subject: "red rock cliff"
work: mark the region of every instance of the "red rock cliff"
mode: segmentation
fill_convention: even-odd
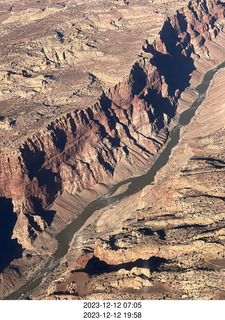
[[[142,57],[134,64],[127,80],[104,92],[94,105],[64,115],[52,122],[44,129],[25,140],[14,154],[1,151],[0,174],[0,197],[12,199],[14,210],[20,218],[25,214],[30,215],[41,216],[49,210],[51,205],[59,194],[66,190],[70,195],[75,195],[84,189],[89,189],[98,183],[116,182],[146,169],[149,162],[164,144],[168,136],[168,126],[175,115],[179,99],[182,93],[191,83],[196,84],[206,69],[220,62],[224,57],[223,46],[225,37],[223,31],[224,6],[221,2],[214,0],[208,1],[199,0],[190,3],[188,7],[177,12],[175,16],[166,20],[158,38],[151,44],[146,41],[143,47]],[[36,221],[41,229],[45,228],[44,219]],[[19,242],[24,243],[20,238],[20,233],[14,232]],[[15,229],[20,225],[16,224]]]

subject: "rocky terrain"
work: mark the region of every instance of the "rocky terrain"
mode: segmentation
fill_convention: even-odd
[[[168,162],[157,174],[154,185],[147,186],[140,192],[116,204],[110,206],[106,209],[96,212],[95,221],[87,222],[85,228],[75,236],[68,256],[71,260],[64,258],[64,271],[66,261],[70,262],[65,272],[48,287],[48,295],[39,289],[39,298],[58,299],[159,299],[224,299],[225,237],[224,204],[224,140],[224,91],[225,71],[221,70],[215,77],[212,82],[205,101],[199,108],[195,116],[189,125],[183,129],[180,142],[174,149]],[[79,251],[80,257],[76,258]]]
[[[188,108],[197,96],[195,89],[207,71],[225,60],[224,3],[214,0],[184,1],[102,1],[86,3],[71,1],[23,1],[4,4],[1,10],[1,83],[0,111],[1,158],[0,171],[1,236],[5,250],[1,249],[1,266],[0,293],[2,298],[17,288],[42,267],[58,246],[54,236],[79,214],[88,203],[107,191],[115,183],[146,172],[166,142],[180,112]],[[180,298],[188,299],[223,298],[223,186],[221,182],[224,163],[223,154],[223,95],[224,71],[216,75],[207,94],[207,98],[190,125],[182,130],[180,142],[173,152],[167,165],[158,172],[155,182],[138,193],[95,213],[74,237],[69,251],[60,265],[29,298],[46,299],[142,298],[147,299]]]

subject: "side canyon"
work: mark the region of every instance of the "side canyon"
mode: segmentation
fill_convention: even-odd
[[[220,69],[212,79],[204,101],[189,124],[181,129],[179,144],[172,150],[168,162],[157,172],[153,182],[123,197],[132,183],[126,179],[145,174],[168,143],[173,127],[178,123],[181,113],[188,109],[198,97],[198,87],[207,71],[225,61],[225,3],[216,0],[172,1],[170,7],[161,1],[100,1],[87,8],[84,3],[73,1],[34,1],[28,11],[26,1],[7,7],[1,13],[1,59],[0,174],[1,237],[3,245],[0,250],[0,294],[2,299],[17,289],[43,267],[58,247],[56,235],[79,215],[90,202],[105,194],[117,183],[128,181],[109,195],[123,199],[96,211],[74,235],[69,249],[57,268],[43,278],[40,286],[21,297],[31,299],[224,299],[224,195],[223,176],[224,160],[224,91],[225,71]],[[20,20],[23,13],[27,19]],[[155,25],[150,22],[155,17]]]

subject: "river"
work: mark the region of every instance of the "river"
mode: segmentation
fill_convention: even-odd
[[[152,183],[156,174],[167,162],[174,146],[178,145],[180,134],[180,130],[182,126],[186,126],[191,120],[194,115],[196,110],[201,104],[205,98],[207,89],[208,89],[210,82],[217,71],[225,67],[225,62],[207,72],[204,77],[201,84],[196,89],[198,96],[197,98],[188,110],[184,111],[181,115],[178,124],[171,130],[171,138],[163,151],[147,173],[139,177],[131,178],[117,184],[107,193],[89,204],[78,217],[57,235],[58,247],[56,251],[52,256],[48,262],[32,279],[28,281],[16,291],[3,300],[14,300],[19,298],[24,294],[40,285],[42,279],[55,269],[60,263],[60,261],[68,251],[70,243],[75,233],[82,227],[85,222],[95,211],[108,206],[113,203],[119,201],[128,196],[136,193],[141,190],[147,185]],[[129,187],[124,193],[114,196],[113,195],[122,185],[129,184]]]

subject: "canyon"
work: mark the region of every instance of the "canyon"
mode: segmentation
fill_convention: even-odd
[[[1,237],[3,245],[0,252],[1,262],[0,294],[2,299],[17,289],[43,267],[57,248],[57,234],[78,216],[90,202],[105,194],[117,183],[146,173],[163,151],[180,116],[198,97],[198,87],[207,71],[225,61],[225,39],[224,28],[225,6],[223,2],[214,0],[197,0],[192,2],[184,1],[159,2],[149,1],[100,1],[89,6],[77,1],[49,1],[21,2],[4,5],[1,14],[1,86],[0,117],[1,153],[0,174]],[[224,199],[223,176],[224,160],[224,72],[221,68],[211,82],[204,101],[189,124],[181,129],[179,142],[172,152],[167,163],[157,172],[153,183],[132,192],[121,200],[96,211],[74,235],[68,251],[54,270],[43,278],[41,285],[20,298],[31,299],[224,299],[223,277],[224,271],[224,220],[223,207]],[[128,181],[109,196],[125,195],[132,183]]]

